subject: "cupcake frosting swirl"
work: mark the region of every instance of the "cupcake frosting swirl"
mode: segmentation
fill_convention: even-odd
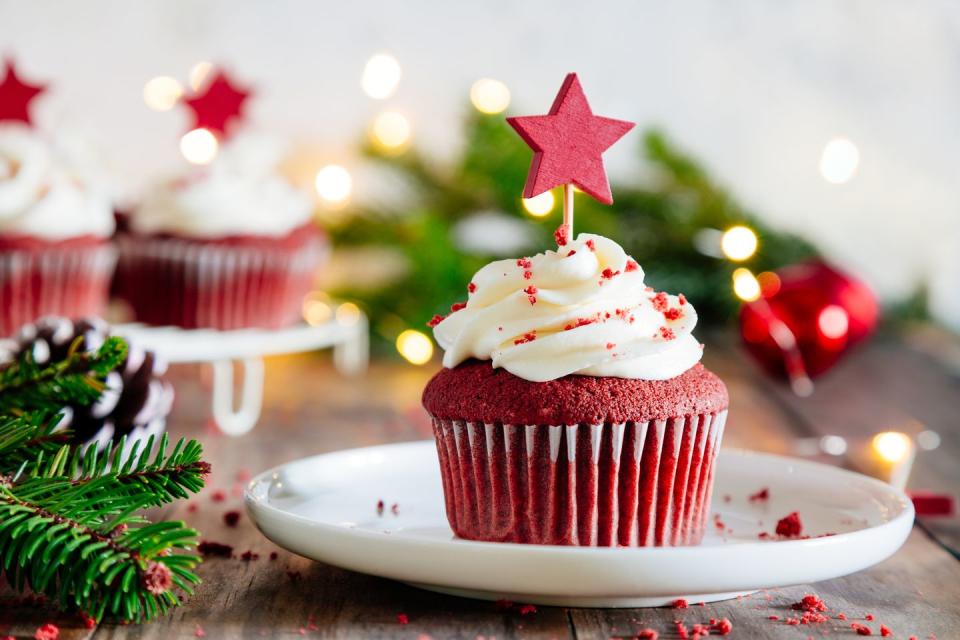
[[[131,219],[132,229],[143,234],[169,233],[201,238],[217,238],[237,235],[282,236],[311,220],[312,208],[309,198],[275,172],[280,160],[280,147],[267,137],[248,134],[235,139],[225,146],[212,164],[195,170],[188,175],[162,183],[148,193]]]
[[[104,186],[91,178],[92,172],[79,165],[32,129],[18,125],[1,125],[0,130],[0,234],[20,235],[56,240],[87,235],[106,237],[113,233],[114,221],[111,200]]]
[[[455,311],[434,326],[436,341],[445,349],[443,366],[451,368],[470,358],[486,360],[527,381],[542,382],[573,374],[663,381],[680,375],[701,360],[702,347],[691,334],[698,318],[692,305],[682,297],[654,291],[645,285],[643,271],[616,242],[598,235],[582,234],[572,243],[532,257],[492,262],[476,273],[470,284],[467,304],[454,306]]]

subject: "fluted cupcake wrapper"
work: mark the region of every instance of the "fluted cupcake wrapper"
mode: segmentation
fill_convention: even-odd
[[[322,261],[325,249],[320,239],[311,240],[296,248],[240,247],[201,243],[173,238],[154,239],[125,237],[120,240],[119,292],[132,306],[137,320],[156,325],[175,325],[187,328],[235,329],[252,327],[263,328],[278,328],[295,323],[300,317],[303,298],[311,290],[316,269]]]
[[[77,317],[101,314],[106,305],[110,283],[116,260],[116,251],[108,244],[76,247],[52,247],[37,249],[0,251],[0,336],[12,335],[21,326],[47,315]]]
[[[708,520],[715,462],[728,412],[638,423],[545,426],[488,424],[433,419],[448,520],[455,534],[464,539],[541,544],[592,546],[655,546],[699,544]]]

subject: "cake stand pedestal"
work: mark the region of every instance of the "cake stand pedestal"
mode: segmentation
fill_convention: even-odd
[[[368,322],[362,313],[351,314],[347,321],[337,320],[335,312],[329,321],[316,325],[303,324],[277,330],[247,329],[223,331],[208,329],[183,329],[176,327],[156,327],[139,324],[122,324],[113,326],[113,333],[129,340],[142,348],[152,351],[168,363],[210,363],[213,369],[212,402],[213,416],[220,430],[228,435],[237,436],[248,432],[255,426],[260,415],[263,395],[263,360],[265,356],[307,352],[332,347],[334,365],[344,375],[358,375],[366,369],[369,355]],[[238,387],[234,385],[234,365],[242,368],[242,379]]]

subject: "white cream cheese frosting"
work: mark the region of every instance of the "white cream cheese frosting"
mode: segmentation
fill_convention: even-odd
[[[470,358],[487,360],[521,378],[538,383],[573,374],[663,381],[680,375],[701,360],[702,347],[691,333],[697,321],[696,311],[684,297],[655,292],[644,284],[644,272],[616,242],[598,235],[581,234],[573,243],[528,258],[496,261],[480,269],[470,282],[468,301],[434,326],[435,337],[445,352],[443,364],[450,369]]]
[[[114,220],[111,199],[106,188],[89,177],[96,173],[73,163],[77,158],[69,158],[34,130],[25,125],[0,125],[0,234],[33,236],[53,241],[88,235],[108,238],[114,231]]]
[[[312,208],[311,199],[275,172],[280,159],[280,149],[267,138],[248,134],[236,138],[224,146],[212,164],[195,170],[189,175],[162,183],[149,192],[131,218],[131,226],[137,232],[146,234],[171,233],[200,238],[215,238],[236,235],[282,236],[311,220]]]

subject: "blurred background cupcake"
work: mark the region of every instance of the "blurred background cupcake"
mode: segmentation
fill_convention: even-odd
[[[115,228],[110,196],[103,182],[99,180],[91,156],[65,138],[47,137],[30,124],[28,104],[43,89],[26,84],[18,78],[11,64],[7,63],[3,79],[0,83],[0,335],[10,335],[21,325],[48,314],[75,316],[101,313],[105,305],[115,258],[109,239]]]
[[[281,146],[264,136],[246,134],[233,138],[222,146],[215,160],[208,166],[195,168],[188,174],[162,182],[148,192],[139,206],[130,213],[127,232],[119,235],[120,263],[118,270],[118,292],[131,306],[136,320],[155,325],[175,325],[186,328],[238,329],[251,327],[278,328],[296,323],[300,317],[302,299],[310,291],[314,275],[326,252],[326,240],[312,220],[312,201],[276,172],[281,159]]]

